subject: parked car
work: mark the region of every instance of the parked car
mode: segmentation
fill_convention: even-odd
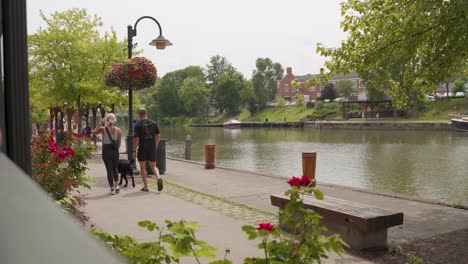
[[[432,94],[426,94],[424,95],[426,99],[435,100],[436,98],[436,96]]]
[[[286,104],[286,106],[293,106],[297,105],[297,102],[293,101],[288,101]]]
[[[268,107],[276,107],[277,105],[277,103],[275,102],[269,102],[265,105]]]
[[[447,93],[442,93],[444,94],[437,94],[441,96],[439,97],[447,97]],[[454,96],[453,95],[453,93],[449,92],[448,95],[450,97]]]
[[[465,97],[465,93],[463,92],[457,92],[455,95],[455,97]]]

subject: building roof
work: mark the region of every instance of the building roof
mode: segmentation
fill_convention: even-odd
[[[344,74],[342,73],[334,75],[331,80],[342,80],[349,79],[360,78],[359,75],[355,72],[350,72],[352,73]],[[318,74],[308,74],[304,75],[299,75],[295,76],[296,80],[300,82],[305,82],[311,79],[316,76],[318,76]]]
[[[350,79],[356,78],[360,78],[358,74],[355,72],[350,72],[352,73],[344,74],[342,73],[334,75],[332,79],[333,80]]]

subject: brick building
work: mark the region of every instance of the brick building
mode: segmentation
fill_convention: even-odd
[[[319,85],[306,87],[306,82],[316,76],[311,74],[297,76],[293,74],[291,67],[287,67],[286,74],[280,82],[278,86],[278,90],[277,99],[282,98],[289,100],[293,100],[296,94],[299,92],[303,94],[306,102],[309,101],[315,100],[316,97],[320,96],[321,92],[325,86]],[[338,74],[334,76],[329,82],[334,84],[336,86],[340,81],[345,80],[350,80],[353,82],[356,93],[360,93],[364,92],[366,88],[357,73],[350,73],[348,74]],[[294,80],[295,80],[301,83],[301,88],[295,88],[292,84]]]

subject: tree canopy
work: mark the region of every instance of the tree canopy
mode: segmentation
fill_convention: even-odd
[[[468,31],[467,6],[465,0],[371,0],[367,1],[349,0],[341,4],[343,20],[341,24],[342,29],[348,33],[348,38],[337,48],[327,48],[319,43],[317,50],[320,54],[329,58],[325,65],[331,73],[335,73],[355,71],[368,80],[372,80],[375,88],[382,90],[391,95],[398,106],[403,107],[414,97],[420,94],[434,90],[435,84],[443,81],[464,69],[468,59]]]
[[[184,109],[193,116],[201,115],[202,116],[206,116],[209,107],[208,100],[208,89],[203,79],[196,77],[189,77],[184,80],[180,89],[179,90],[179,96],[181,99]]]
[[[194,115],[191,111],[187,111],[185,105],[190,105],[192,104],[185,101],[192,99],[187,98],[188,90],[181,94],[179,91],[187,78],[197,79],[205,83],[205,75],[202,68],[198,66],[190,66],[183,69],[170,72],[165,75],[158,81],[151,96],[156,107],[161,114],[169,116],[174,116],[187,114],[188,115]],[[187,83],[186,87],[190,87]]]
[[[353,93],[354,89],[353,81],[349,80],[342,80],[337,83],[337,88],[339,93],[346,98],[347,98]]]
[[[333,99],[337,98],[337,92],[334,84],[332,83],[327,83],[321,93],[321,98],[325,100],[335,100]]]
[[[229,113],[234,113],[238,111],[242,103],[242,94],[244,89],[247,89],[244,78],[241,73],[234,72],[233,73],[224,75],[219,78],[216,85],[215,92],[215,99],[219,108],[222,110],[225,110]]]
[[[258,58],[256,61],[256,68],[253,72],[252,80],[254,91],[256,101],[260,108],[265,108],[267,103],[274,100],[278,91],[278,82],[282,79],[284,71],[283,67],[278,63],[274,63],[271,59],[267,58]]]
[[[79,110],[80,105],[91,105],[102,104],[109,107],[112,103],[118,105],[124,102],[123,93],[111,88],[106,88],[103,82],[103,73],[105,69],[114,63],[122,60],[126,57],[124,41],[117,41],[116,32],[106,33],[101,37],[97,29],[103,25],[99,17],[89,15],[85,9],[72,9],[61,12],[53,12],[48,18],[41,12],[41,17],[46,24],[46,28],[41,28],[34,34],[30,35],[28,40],[30,57],[29,62],[31,86],[31,109],[45,109],[53,107],[60,107],[65,110]]]

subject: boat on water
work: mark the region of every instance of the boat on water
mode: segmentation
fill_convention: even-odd
[[[451,119],[451,121],[452,127],[456,130],[461,131],[468,132],[468,117],[461,117],[463,118],[459,118]]]
[[[235,119],[231,119],[227,120],[227,121],[223,123],[223,127],[228,129],[239,128],[240,128],[241,124],[241,122]]]

